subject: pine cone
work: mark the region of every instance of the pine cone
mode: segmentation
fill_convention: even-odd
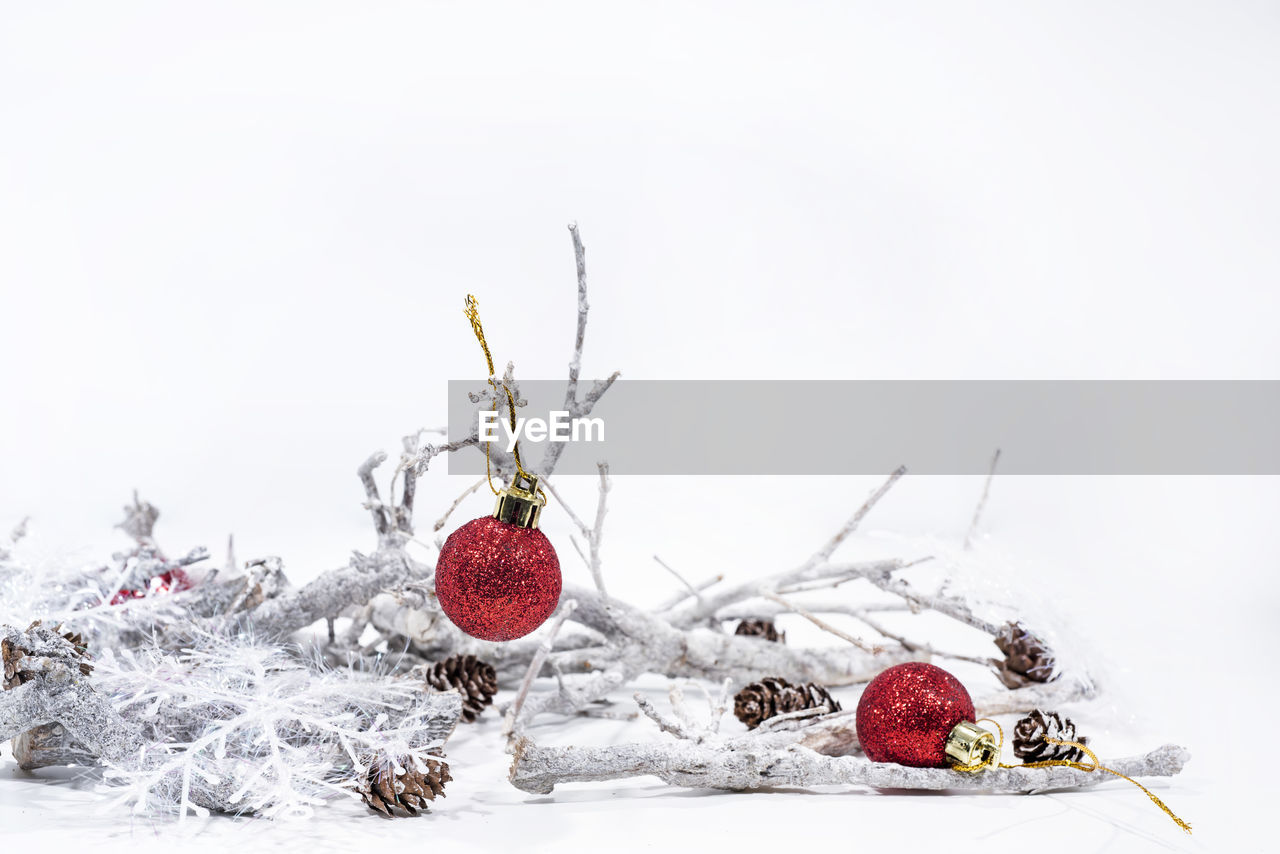
[[[88,664],[87,659],[89,659],[87,643],[79,632],[60,632],[61,636],[71,644],[79,657],[86,660],[86,662],[80,664],[80,670],[83,675],[89,675],[92,671],[92,665]]]
[[[997,674],[1009,688],[1023,687],[1027,682],[1048,682],[1055,678],[1055,656],[1041,641],[1022,627],[1020,623],[1007,623],[994,641],[1006,658],[998,664]]]
[[[9,690],[31,680],[37,671],[24,667],[23,659],[32,654],[32,650],[23,646],[23,641],[9,638],[0,640],[0,660],[3,670],[3,690]],[[79,633],[62,633],[55,630],[60,637],[72,646],[70,657],[78,661],[78,668],[82,675],[89,675],[93,670],[87,651],[87,644]],[[39,643],[29,635],[42,626],[41,621],[37,620],[24,633],[27,637],[25,642],[31,644]],[[43,640],[48,640],[48,634]]]
[[[9,690],[22,684],[30,678],[21,668],[21,660],[26,654],[8,639],[0,640],[0,659],[3,663],[3,690]]]
[[[1026,717],[1020,720],[1015,727],[1013,743],[1015,755],[1025,762],[1056,760],[1080,761],[1084,754],[1079,748],[1068,745],[1060,745],[1049,742],[1046,738],[1087,743],[1087,737],[1077,737],[1074,723],[1069,719],[1062,717],[1057,713],[1034,710]]]
[[[399,809],[411,816],[417,815],[417,810],[426,809],[428,801],[444,795],[444,784],[452,779],[447,762],[425,759],[426,769],[419,773],[409,761],[403,762],[404,772],[397,775],[394,763],[383,761],[376,762],[369,768],[359,791],[360,796],[369,807],[389,817],[396,817]]]
[[[815,709],[825,704],[830,712],[839,711],[841,707],[825,688],[814,683],[794,685],[779,677],[770,677],[748,685],[735,696],[734,715],[751,729],[758,727],[763,721],[782,714],[809,709]]]
[[[744,636],[760,637],[771,642],[785,642],[785,632],[778,632],[774,623],[767,619],[745,619],[740,621],[735,629],[735,635]]]
[[[463,695],[462,718],[469,723],[475,721],[487,706],[491,705],[498,687],[495,668],[473,655],[454,655],[425,669],[423,676],[428,685],[435,689],[444,691],[456,689]]]

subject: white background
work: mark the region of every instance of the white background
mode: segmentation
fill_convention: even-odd
[[[443,424],[445,380],[478,374],[482,361],[460,309],[465,292],[478,294],[495,355],[529,379],[561,376],[570,353],[575,295],[567,221],[578,220],[588,247],[592,311],[584,373],[642,378],[1276,378],[1280,204],[1280,13],[1274,3],[462,3],[0,3],[0,528],[32,515],[26,557],[36,562],[96,561],[126,543],[111,527],[134,486],[164,511],[157,535],[173,552],[235,536],[240,559],[277,553],[300,582],[373,542],[354,467],[414,428]],[[455,737],[450,795],[427,818],[391,824],[342,804],[302,827],[214,820],[183,845],[442,846],[445,850],[833,846],[844,849],[1264,850],[1262,765],[1272,763],[1277,586],[1276,478],[1167,478],[997,480],[974,572],[1005,573],[1012,597],[1046,602],[1107,682],[1107,701],[1076,716],[1105,755],[1183,742],[1195,757],[1183,775],[1155,787],[1198,831],[1188,840],[1128,784],[1038,798],[828,792],[723,795],[667,789],[652,780],[564,788],[548,799],[528,797],[507,785],[495,720]],[[617,479],[605,548],[609,582],[620,595],[655,602],[675,583],[650,560],[655,551],[693,577],[766,573],[802,561],[877,482],[867,479]],[[0,760],[0,836],[171,847],[172,827],[105,812],[84,787],[26,775]],[[907,478],[876,513],[872,527],[953,542],[967,527],[979,479]],[[419,487],[420,520],[428,525],[468,481],[435,471]],[[549,741],[649,738],[640,723],[546,732]],[[745,519],[719,509],[719,495],[760,490],[759,513]],[[571,578],[585,578],[554,510],[546,523]],[[585,511],[595,485],[583,478],[564,486]],[[476,496],[461,517],[484,514],[489,499]],[[994,687],[982,674],[966,673],[976,694]],[[884,546],[870,534],[847,553]]]

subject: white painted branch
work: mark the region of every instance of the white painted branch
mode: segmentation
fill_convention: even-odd
[[[862,521],[892,487],[906,472],[906,467],[899,466],[881,486],[874,491],[836,534],[802,566],[811,567],[827,562],[838,547],[855,532]]]
[[[573,418],[584,417],[591,412],[597,402],[619,376],[616,371],[606,379],[596,381],[586,395],[579,399],[578,392],[580,379],[582,355],[589,312],[585,251],[576,223],[568,225],[574,249],[577,284],[577,325],[573,353],[570,363],[564,406]],[[550,443],[541,462],[541,475],[548,476],[552,474],[565,447],[565,443]]]
[[[809,611],[769,591],[762,591],[763,597],[783,606],[803,617],[819,628],[844,640],[865,652],[877,654],[884,652],[882,647],[874,646],[833,626]]]
[[[901,612],[910,610],[909,606],[897,603],[883,604],[867,603],[861,604],[831,600],[825,597],[807,597],[803,599],[787,595],[787,602],[817,614],[839,614],[859,618],[870,613]],[[770,601],[750,600],[719,609],[716,614],[718,620],[731,620],[773,618],[784,614],[797,613],[793,608]],[[684,598],[688,598],[687,592]]]
[[[1052,790],[1093,786],[1114,778],[1102,772],[1087,772],[1067,767],[994,769],[974,774],[947,769],[912,768],[849,756],[825,756],[800,745],[760,749],[744,738],[716,745],[683,739],[671,742],[625,744],[594,748],[574,747],[541,747],[526,739],[518,744],[509,779],[519,790],[549,795],[557,785],[572,782],[598,782],[652,775],[672,786],[738,791],[782,787],[810,787],[842,784],[880,788],[927,790],[966,790],[999,793],[1037,793]],[[1104,765],[1131,777],[1170,776],[1179,773],[1190,757],[1186,749],[1169,744],[1145,755],[1104,761]]]
[[[812,648],[767,642],[761,639],[715,632],[705,629],[678,629],[661,617],[615,599],[604,602],[597,592],[569,584],[561,597],[577,599],[579,607],[573,618],[615,640],[621,636],[628,641],[617,648],[614,657],[627,671],[664,673],[675,678],[707,678],[718,682],[726,677],[746,682],[767,675],[779,675],[791,680],[819,682],[828,685],[844,685],[868,680],[887,666],[921,657],[908,651],[888,650],[876,654],[849,647]],[[567,660],[561,663],[566,671],[573,669]]]
[[[963,547],[967,551],[971,549],[976,536],[982,515],[988,500],[992,483],[1000,457],[1001,452],[998,448],[993,455],[981,495],[976,507],[968,530],[966,534]]]
[[[580,236],[577,224],[573,223],[567,227],[571,235],[574,250],[577,279],[577,313],[578,317],[573,355],[569,367],[569,375],[566,388],[565,401],[566,407],[576,406],[577,400],[577,391],[581,368],[581,362],[589,310],[586,269],[585,249]]]
[[[967,602],[955,597],[921,593],[904,580],[885,574],[869,574],[864,577],[873,585],[885,591],[901,597],[909,603],[921,609],[932,610],[957,620],[994,637],[999,634],[1001,627],[974,614]]]
[[[248,617],[258,634],[274,636],[287,635],[323,618],[340,615],[347,608],[367,603],[382,591],[395,589],[430,570],[413,561],[400,547],[385,547],[368,556],[355,553],[347,567],[327,572],[303,587],[263,602]]]
[[[469,487],[455,499],[449,507],[435,523],[432,528],[433,532],[438,532],[444,528],[453,512],[457,509],[466,498],[473,494],[489,482],[487,478],[483,478],[478,480]]]
[[[391,531],[391,519],[386,506],[382,503],[379,491],[372,472],[387,459],[387,454],[380,450],[368,458],[357,468],[357,473],[366,491],[367,498],[366,507],[371,511],[376,529],[380,536],[385,536]]]
[[[739,791],[787,786],[809,787],[842,784],[901,789],[967,789],[991,792],[1024,793],[1097,785],[1110,775],[1065,767],[1033,768],[994,768],[975,774],[946,769],[925,769],[875,762],[852,754],[858,749],[854,711],[847,710],[811,719],[781,719],[748,734],[725,738],[718,734],[718,723],[728,703],[722,702],[705,727],[694,724],[684,707],[683,695],[673,686],[671,701],[678,720],[662,714],[643,695],[635,695],[639,707],[662,730],[676,736],[676,741],[614,745],[606,747],[541,747],[526,737],[516,741],[510,779],[518,789],[546,795],[563,782],[596,782],[651,775],[670,785]],[[1107,761],[1104,765],[1128,776],[1170,776],[1179,772],[1190,756],[1182,747],[1167,745],[1143,756]]]
[[[948,652],[940,650],[928,644],[913,641],[902,635],[889,630],[863,610],[851,610],[850,615],[885,637],[897,642],[905,648],[911,651],[938,657],[990,666],[995,663],[994,659]]]
[[[1097,696],[1097,687],[1090,681],[1065,674],[1048,683],[1034,683],[1018,689],[1000,691],[978,698],[974,704],[980,717],[991,717],[1004,714],[1025,714],[1035,708],[1056,709],[1069,703],[1092,699]]]
[[[570,520],[579,531],[585,536],[587,536],[589,529],[573,510],[571,506],[566,502],[556,488],[553,482],[549,479],[545,479],[540,482],[551,494],[555,499],[558,508],[567,514]]]
[[[568,600],[559,605],[559,613],[554,619],[539,645],[515,698],[506,716],[504,727],[504,734],[510,736],[520,724],[520,714],[533,683],[550,653],[556,638],[564,623],[578,606],[574,600]]]
[[[589,566],[593,579],[601,595],[607,599],[608,595],[605,586],[601,567],[600,546],[602,540],[604,521],[607,511],[607,496],[611,486],[609,475],[609,468],[607,462],[599,462],[598,469],[600,478],[598,502],[594,526],[590,531],[589,544],[589,551],[590,555]]]
[[[723,579],[723,575],[718,575],[704,581],[697,585],[691,584],[676,570],[655,554],[652,558],[679,581],[685,589],[654,610],[657,614],[667,611],[691,597],[701,602],[701,592]]]
[[[882,576],[886,577],[909,564],[896,558],[857,563],[808,565],[725,587],[703,597],[700,601],[674,611],[668,618],[672,625],[682,628],[690,628],[720,618],[720,610],[738,606],[745,601],[759,598],[759,590],[766,589],[784,593],[789,586],[800,583],[821,580],[847,580]]]

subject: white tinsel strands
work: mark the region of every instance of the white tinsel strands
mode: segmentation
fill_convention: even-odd
[[[104,778],[141,812],[154,810],[246,812],[268,816],[303,814],[333,795],[351,792],[369,757],[397,757],[401,763],[437,759],[461,712],[461,697],[455,693],[426,693],[415,683],[356,671],[312,668],[278,647],[209,636],[199,647],[174,656],[155,650],[104,657],[99,663],[101,689],[109,695],[123,718],[140,723],[149,741],[139,754],[109,763]]]

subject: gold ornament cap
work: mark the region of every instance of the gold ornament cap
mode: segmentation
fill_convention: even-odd
[[[537,529],[541,512],[546,500],[540,490],[538,476],[517,471],[510,484],[499,492],[493,514],[494,518],[521,528]]]
[[[971,722],[961,722],[952,729],[945,742],[944,754],[957,766],[975,766],[984,767],[998,758],[999,747],[993,734]]]

